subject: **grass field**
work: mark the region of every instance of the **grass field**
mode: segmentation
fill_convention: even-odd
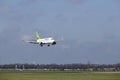
[[[108,73],[103,73],[97,72],[99,73],[95,72],[48,72],[32,71],[0,71],[0,80],[120,80],[120,73],[112,73],[106,72]]]

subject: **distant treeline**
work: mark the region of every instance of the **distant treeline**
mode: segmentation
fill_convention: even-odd
[[[46,70],[51,71],[56,71],[54,70],[59,71],[65,71],[69,70],[84,71],[120,71],[120,63],[116,64],[91,64],[87,63],[89,64],[8,64],[0,65],[0,70],[35,70],[48,71]]]

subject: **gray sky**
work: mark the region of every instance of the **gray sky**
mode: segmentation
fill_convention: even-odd
[[[118,0],[0,0],[0,64],[13,63],[25,63],[48,64],[55,63],[59,64],[72,63],[86,63],[88,62],[100,64],[108,63],[106,64],[115,63],[119,63],[120,61],[120,1]],[[38,31],[41,37],[46,37],[51,36],[56,38],[56,39],[61,37],[61,36],[65,37],[63,42],[59,42],[57,45],[49,47],[46,46],[42,47],[38,46],[40,45],[27,44],[21,41],[21,40],[23,36],[35,38],[35,32]]]

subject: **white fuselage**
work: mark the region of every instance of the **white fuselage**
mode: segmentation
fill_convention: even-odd
[[[38,39],[37,41],[40,45],[41,43],[44,44],[52,44],[56,41],[52,38],[41,38],[43,39]]]

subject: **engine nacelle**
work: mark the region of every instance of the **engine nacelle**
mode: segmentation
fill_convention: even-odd
[[[55,45],[56,43],[57,42],[53,42],[52,45]]]

